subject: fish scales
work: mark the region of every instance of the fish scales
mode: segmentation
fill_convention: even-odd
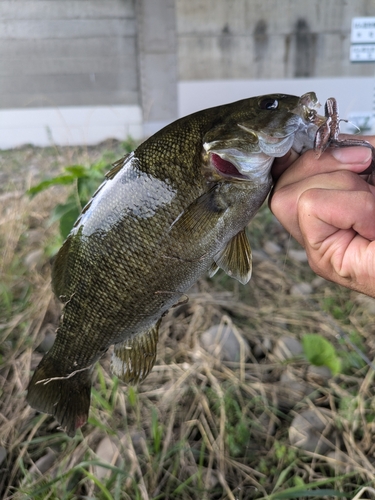
[[[326,120],[315,112],[316,96],[310,93],[300,97],[277,94],[252,98],[198,112],[172,123],[141,144],[135,151],[118,162],[83,211],[58,254],[53,267],[52,280],[54,291],[64,304],[55,343],[39,364],[28,387],[28,402],[36,409],[53,415],[70,436],[87,421],[90,403],[91,377],[94,364],[111,345],[115,344],[112,371],[126,382],[138,382],[146,376],[155,362],[159,322],[166,312],[206,272],[212,274],[220,267],[244,284],[251,278],[251,251],[244,229],[268,195],[272,184],[270,170],[274,158],[284,154],[293,147],[301,151],[312,148],[317,129]]]

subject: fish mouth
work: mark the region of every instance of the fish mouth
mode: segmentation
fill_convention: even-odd
[[[318,114],[318,110],[321,106],[315,92],[309,92],[302,95],[299,99],[296,107],[290,110],[291,116],[285,127],[283,134],[276,130],[272,135],[264,131],[256,131],[259,138],[259,145],[262,152],[273,157],[280,157],[285,155],[288,151],[293,150],[299,154],[309,149],[313,148],[317,130],[327,121],[327,117]]]
[[[259,144],[261,151],[266,154],[273,157],[277,157],[284,156],[292,147],[294,140],[294,136],[295,132],[291,132],[291,133],[282,137],[277,137],[271,136],[263,132],[258,132]]]
[[[220,176],[230,178],[236,178],[245,180],[249,178],[240,172],[233,162],[229,161],[215,153],[210,153],[210,160],[211,164],[219,174]]]
[[[321,105],[315,93],[316,92],[309,92],[302,95],[299,100],[297,106],[290,111],[297,115],[307,124],[312,124],[319,128],[323,124],[327,121],[327,117],[318,114],[318,110],[321,106]]]
[[[232,138],[221,141],[214,137],[203,144],[204,151],[209,154],[209,165],[214,175],[229,180],[251,181],[260,184],[266,182],[269,178],[271,166],[275,158],[285,156],[291,149],[300,154],[309,149],[313,149],[317,130],[320,126],[326,122],[327,117],[317,114],[320,104],[314,92],[308,92],[296,100],[292,107],[283,110],[283,114],[275,115],[267,126],[261,128],[253,127],[251,122],[235,124],[240,130],[237,136],[234,132]]]
[[[209,155],[211,168],[221,179],[225,179],[233,181],[247,181],[256,182],[261,184],[266,182],[274,157],[262,152],[250,155],[241,151],[236,150],[236,151],[229,150],[227,151],[210,151]]]

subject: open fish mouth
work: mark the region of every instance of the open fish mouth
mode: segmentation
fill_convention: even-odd
[[[241,179],[245,180],[248,179],[248,175],[242,174],[240,170],[241,166],[240,164],[236,165],[231,161],[227,160],[223,157],[215,153],[211,153],[210,156],[211,164],[214,168],[220,175],[224,177]]]
[[[224,141],[219,137],[204,143],[204,149],[209,154],[211,168],[219,175],[226,178],[264,182],[269,175],[274,158],[284,156],[291,148],[300,154],[309,149],[313,149],[317,130],[326,122],[327,118],[318,114],[318,110],[321,106],[314,92],[308,92],[299,98],[295,97],[293,103],[286,107],[284,100],[293,97],[284,95],[264,96],[259,99],[258,103],[261,115],[261,122],[257,124],[257,115],[253,120],[244,123],[238,122],[231,132],[231,138],[228,139],[228,131]]]

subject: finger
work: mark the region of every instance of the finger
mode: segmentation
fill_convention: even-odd
[[[340,148],[329,150],[323,153],[318,160],[314,151],[310,150],[305,153],[288,168],[277,182],[276,189],[279,189],[288,184],[298,182],[311,176],[327,173],[334,172],[338,170],[349,170],[356,173],[360,173],[368,167],[372,159],[372,154],[371,149],[364,147],[350,147],[340,149]]]
[[[370,241],[375,240],[375,225],[373,222],[375,219],[375,197],[370,191],[352,191],[328,190],[319,188],[306,191],[300,196],[298,203],[298,220],[301,232],[305,241],[308,242],[308,246],[315,250],[320,249],[323,244],[328,245],[327,239],[333,236],[337,237],[337,230],[352,230],[366,239]]]
[[[345,192],[341,191],[336,192],[318,189],[304,192],[299,201],[299,223],[303,241],[308,257],[310,265],[314,271],[326,278],[362,292],[374,296],[375,290],[375,229],[372,222],[375,216],[375,199],[372,193]]]
[[[375,148],[375,135],[372,136],[359,134],[339,134],[339,140],[354,139],[364,140],[368,142],[374,146]]]
[[[360,176],[347,171],[340,170],[332,173],[311,176],[299,182],[288,184],[280,188],[273,191],[269,199],[269,207],[272,212],[286,229],[296,238],[299,243],[304,244],[299,225],[298,214],[302,209],[298,202],[305,191],[310,191],[323,189],[330,193],[333,191],[342,191],[346,192],[351,191],[372,193],[371,196],[375,196],[375,187],[368,185]],[[340,207],[335,203],[336,210]],[[316,203],[321,203],[317,198]],[[330,199],[334,200],[333,195]]]
[[[293,162],[297,160],[301,156],[297,152],[291,149],[282,157],[275,159],[272,168],[272,175],[275,182],[277,181],[279,177],[283,174],[285,170],[291,166]]]

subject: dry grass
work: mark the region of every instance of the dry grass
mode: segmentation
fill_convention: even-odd
[[[311,498],[307,491],[316,490],[316,498],[367,498],[375,498],[375,434],[374,371],[358,355],[352,347],[337,337],[338,332],[347,335],[372,361],[375,349],[374,302],[323,281],[315,282],[314,293],[307,298],[290,294],[291,287],[298,282],[312,282],[315,278],[305,263],[291,262],[284,251],[293,244],[265,209],[251,225],[253,248],[261,249],[266,240],[277,242],[284,250],[273,258],[256,251],[253,279],[245,288],[221,273],[213,279],[200,281],[189,294],[189,303],[171,310],[163,321],[157,363],[148,378],[137,388],[123,386],[109,374],[109,354],[96,368],[89,423],[72,440],[60,432],[52,417],[35,413],[25,402],[25,391],[31,372],[42,357],[36,348],[57,323],[58,309],[51,292],[49,258],[44,249],[53,247],[57,227],[47,227],[46,222],[57,197],[65,195],[59,190],[48,191],[31,200],[22,194],[31,180],[27,177],[13,179],[8,173],[15,164],[34,164],[36,173],[48,170],[48,165],[60,166],[98,156],[100,151],[26,149],[1,155],[2,174],[9,188],[0,197],[0,445],[7,456],[0,464],[0,496],[5,499],[192,499],[223,500]],[[325,382],[312,376],[307,361],[301,356],[283,362],[273,349],[279,338],[286,335],[298,338],[307,333],[320,333],[333,343],[343,361],[343,373]],[[304,451],[289,444],[288,431],[294,415],[307,408],[325,408],[328,422],[322,438],[328,440],[329,452]],[[252,348],[247,359],[240,348],[240,362],[221,362],[218,355],[210,355],[200,344],[200,335],[212,324],[230,324],[240,340],[246,339]],[[279,379],[286,373],[297,382],[309,385],[314,391],[309,397],[299,394],[297,387]],[[30,253],[41,248],[44,253],[33,264]]]

